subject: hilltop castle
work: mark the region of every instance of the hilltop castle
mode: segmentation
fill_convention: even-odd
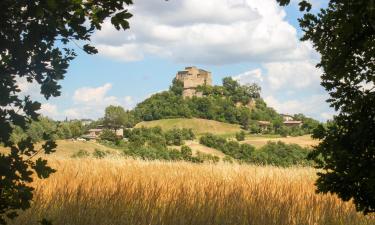
[[[193,66],[191,67],[186,67],[184,71],[179,71],[176,75],[176,79],[182,81],[184,85],[183,98],[190,97],[196,96],[201,98],[202,94],[202,93],[196,91],[196,88],[201,85],[207,85],[211,86],[212,85],[212,81],[211,72],[201,69],[196,68],[198,67]]]

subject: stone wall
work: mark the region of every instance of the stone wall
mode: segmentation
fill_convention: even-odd
[[[184,71],[179,71],[176,76],[176,79],[182,81],[184,85],[184,89],[183,96],[184,98],[189,97],[196,96],[201,97],[203,93],[196,92],[196,88],[201,85],[207,85],[211,86],[212,85],[212,81],[211,72],[200,69],[194,66],[190,67],[186,67]]]

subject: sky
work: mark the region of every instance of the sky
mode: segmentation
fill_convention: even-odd
[[[130,20],[130,30],[118,31],[112,27],[109,21],[105,22],[101,30],[94,33],[92,37],[92,44],[98,48],[99,53],[95,55],[87,55],[81,50],[77,50],[78,56],[71,64],[64,80],[60,83],[62,87],[62,96],[45,101],[39,94],[38,87],[23,80],[19,81],[22,91],[42,102],[41,114],[57,120],[90,118],[95,119],[102,117],[106,106],[111,105],[120,105],[127,109],[132,109],[139,103],[154,93],[168,89],[177,71],[193,65],[212,72],[214,84],[220,85],[223,77],[231,76],[242,84],[257,83],[262,87],[262,96],[268,105],[274,108],[280,113],[294,114],[301,113],[319,120],[324,121],[331,118],[334,112],[325,101],[328,97],[327,93],[320,85],[321,70],[315,67],[319,59],[319,54],[314,51],[311,43],[298,40],[303,34],[296,21],[301,15],[298,9],[297,0],[292,0],[292,4],[285,8],[278,6],[275,0],[134,0],[135,4],[129,7],[129,11],[135,15]],[[314,13],[325,4],[325,0],[312,0]]]

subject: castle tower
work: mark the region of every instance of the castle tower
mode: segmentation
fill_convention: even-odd
[[[212,81],[211,72],[201,69],[196,68],[198,67],[192,66],[190,67],[186,67],[184,71],[179,71],[176,76],[176,79],[182,81],[184,85],[183,98],[196,96],[201,97],[202,93],[196,91],[197,86],[206,85],[212,86]]]

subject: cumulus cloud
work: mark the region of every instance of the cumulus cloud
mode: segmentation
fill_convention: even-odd
[[[74,100],[76,104],[92,105],[96,106],[104,104],[119,104],[118,100],[117,102],[117,97],[113,96],[107,96],[107,92],[112,88],[112,84],[108,83],[107,83],[102,86],[98,87],[83,87],[78,89],[74,92],[73,99]]]
[[[129,61],[141,60],[147,54],[161,56],[178,62],[189,63],[221,64],[236,63],[243,61],[274,61],[297,60],[308,57],[312,54],[311,47],[306,43],[302,43],[298,40],[296,29],[285,20],[285,11],[273,0],[187,0],[171,1],[167,2],[139,0],[130,10],[135,16],[130,20],[131,29],[124,32],[115,30],[109,21],[105,22],[101,31],[95,33],[93,40],[98,44],[100,54],[120,60]]]
[[[321,71],[315,67],[315,63],[308,61],[293,61],[289,62],[279,62],[265,63],[263,66],[267,72],[267,80],[271,88],[276,90],[283,88],[295,88],[299,89],[315,86],[319,86],[320,80]]]
[[[41,110],[40,108],[39,113],[50,118],[55,118],[59,116],[59,113],[56,105],[49,103],[43,103],[41,106]]]
[[[329,119],[331,119],[334,114],[333,109],[330,109],[326,99],[328,99],[328,95],[324,93],[320,84],[320,75],[323,72],[315,67],[315,61],[309,60],[305,60],[303,61],[277,62],[260,64],[262,68],[252,70],[233,76],[234,79],[238,80],[241,84],[252,83],[258,83],[262,88],[262,95],[267,104],[275,109],[280,113],[294,114],[301,113],[323,121]]]
[[[132,96],[128,96],[120,97],[109,95],[108,93],[112,88],[112,83],[107,83],[103,85],[98,87],[83,87],[78,89],[74,92],[73,99],[74,103],[73,107],[69,108],[64,111],[64,115],[71,119],[92,118],[98,118],[103,116],[104,110],[107,106],[112,105],[118,105],[123,107],[126,109],[130,109],[134,107],[136,103]]]

